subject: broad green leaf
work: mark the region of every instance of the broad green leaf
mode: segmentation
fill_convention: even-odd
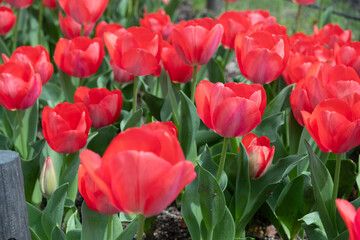
[[[75,229],[68,231],[66,234],[66,239],[69,240],[77,240],[81,239],[81,229]]]
[[[335,204],[332,200],[333,182],[330,174],[325,166],[318,158],[314,153],[312,149],[308,143],[304,143],[308,151],[310,163],[311,181],[318,211],[325,230],[328,237],[330,239],[334,238],[337,234],[336,226]]]
[[[263,118],[262,122],[253,130],[254,134],[260,137],[261,136],[267,136],[273,144],[277,139],[277,132],[280,126],[284,125],[284,112],[280,112],[265,118]]]
[[[303,222],[303,224],[302,225],[305,230],[307,238],[310,240],[325,240],[329,239],[327,238],[318,212],[313,212],[304,216],[304,217],[298,220]]]
[[[69,188],[77,175],[79,166],[80,164],[79,152],[75,152],[77,153],[68,154],[66,157],[66,161],[68,165],[67,164],[66,169],[62,175],[60,181],[59,180],[60,184],[58,185],[61,185],[65,183],[69,183]],[[65,164],[64,161],[63,164]]]
[[[126,117],[121,121],[120,126],[121,131],[123,131],[129,128],[136,127],[140,127],[142,124],[142,115],[143,111],[141,108],[137,110],[132,114],[133,113],[128,113]]]
[[[61,89],[59,86],[51,82],[49,82],[43,86],[41,94],[39,98],[41,100],[45,101],[47,105],[51,108],[53,108],[58,104],[65,101],[65,98]]]
[[[132,240],[137,231],[138,225],[138,218],[136,218],[128,225],[127,226],[116,239],[117,240]]]
[[[289,144],[289,148],[290,154],[294,154],[298,153],[299,147],[300,142],[303,129],[303,128],[296,120],[292,112],[289,112],[288,128]]]
[[[41,239],[40,238],[31,227],[29,227],[30,235],[31,239],[34,240],[43,240]]]
[[[265,204],[264,203],[260,209],[260,210],[274,226],[275,227],[277,232],[280,236],[281,238],[285,240],[289,240],[288,234],[285,232],[285,228],[286,228],[279,220],[276,215],[273,209],[275,208],[275,206],[271,206],[272,204],[269,200],[273,195],[269,197]],[[273,204],[276,205],[276,202]]]
[[[63,231],[58,227],[60,226],[55,226],[53,230],[52,231],[51,236],[51,240],[66,240],[66,236]]]
[[[42,215],[43,213],[38,209],[34,206],[27,202],[27,210],[28,214],[29,226],[30,227],[32,232],[40,239],[44,240],[48,239],[47,235],[46,235],[42,225],[41,222]]]
[[[145,93],[145,96],[144,94],[143,99],[148,107],[152,116],[155,117],[159,122],[161,119],[160,113],[165,101],[164,99],[156,97],[157,96],[152,95],[149,93]]]
[[[66,102],[73,103],[75,103],[74,102],[73,98],[76,90],[76,85],[75,87],[71,80],[71,77],[59,69],[59,81],[65,97]]]
[[[104,215],[98,212],[92,210],[88,208],[85,201],[84,201],[82,205],[81,211],[82,213],[82,228],[81,239],[84,240],[93,239],[102,240],[104,239],[106,235],[107,223],[108,218],[107,215]]]
[[[249,171],[249,165],[247,152],[243,144],[241,142],[240,146],[240,150],[238,154],[237,155],[236,164],[237,162],[237,174],[235,190],[235,218],[236,220],[241,218],[245,210],[249,200],[251,191]]]
[[[214,132],[214,131],[208,129],[206,130],[202,130],[202,129],[197,131],[196,139],[196,143],[199,147],[206,144],[211,145],[219,141],[222,137]]]
[[[281,90],[281,92],[268,104],[267,105],[263,115],[263,119],[264,119],[270,116],[278,113],[281,112],[282,109],[286,101],[289,101],[289,95],[293,87],[294,86],[290,85]]]
[[[56,226],[61,226],[64,209],[64,205],[67,192],[66,191],[68,184],[64,184],[57,188],[48,201],[45,209],[42,216],[41,221],[44,230],[49,239],[50,238],[52,229]]]
[[[214,83],[220,82],[224,83],[225,81],[224,74],[222,68],[219,63],[216,59],[213,58],[206,64],[208,72],[209,80]]]
[[[78,214],[77,209],[70,217],[68,221],[67,220],[66,229],[66,233],[67,235],[69,231],[76,230],[81,230],[82,226],[78,218]]]
[[[87,148],[95,152],[101,156],[102,156],[105,151],[110,143],[117,134],[119,129],[112,125],[109,126],[101,128],[98,130],[98,134],[88,143]]]
[[[235,226],[233,218],[228,208],[226,206],[225,208],[225,212],[222,218],[219,222],[215,227],[213,234],[213,239],[229,240],[233,240],[235,236]]]
[[[333,10],[332,6],[328,6],[330,7],[327,7],[325,11],[323,11],[321,17],[319,25],[319,28],[321,28],[325,25],[329,23],[331,23],[331,18]]]

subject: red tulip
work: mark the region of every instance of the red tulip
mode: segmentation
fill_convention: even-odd
[[[43,5],[48,8],[51,9],[56,9],[57,7],[56,0],[42,0]]]
[[[226,11],[221,15],[217,21],[219,23],[223,25],[224,31],[221,42],[222,44],[225,48],[234,49],[234,43],[236,35],[241,32],[242,33],[246,33],[248,30],[250,26],[250,22],[247,17],[237,12],[233,11]]]
[[[343,65],[338,65],[333,67],[324,63],[316,62],[309,69],[306,77],[298,83],[295,89],[291,94],[290,98],[290,102],[294,116],[299,123],[299,124],[304,125],[303,119],[301,113],[304,110],[311,113],[318,104],[322,101],[329,98],[343,98],[349,95],[356,93],[360,94],[360,79],[355,70],[350,67],[346,67]]]
[[[170,16],[166,14],[164,10],[163,9],[159,9],[157,13],[144,14],[144,18],[140,18],[139,20],[140,22],[140,26],[148,29],[154,33],[157,33],[162,34],[163,39],[167,39],[170,34],[173,27],[173,25],[171,22]]]
[[[119,36],[122,31],[126,31],[125,30],[120,24],[116,23],[109,24],[104,21],[102,21],[98,23],[95,30],[95,36],[102,39],[103,43],[104,41],[104,34],[105,32],[109,32],[114,34],[118,36]]]
[[[0,105],[9,110],[23,110],[28,108],[32,106],[37,100],[41,93],[42,87],[41,78],[39,74],[35,73],[30,65],[26,63],[20,62],[8,62],[0,65]]]
[[[349,240],[356,240],[360,239],[360,207],[357,211],[355,208],[351,203],[344,199],[337,199],[336,202],[337,208],[347,227],[349,232]]]
[[[355,69],[359,76],[360,74],[360,42],[355,41],[357,42],[353,42],[345,43],[341,48],[339,47],[335,47],[335,54],[336,62],[339,64],[345,64],[343,65],[349,66]]]
[[[193,77],[193,66],[190,66],[184,63],[178,55],[174,47],[168,43],[164,41],[163,43],[164,47],[163,46],[161,57],[163,65],[165,70],[169,75],[171,81],[181,83],[186,83],[190,81]],[[198,70],[200,69],[199,67]]]
[[[347,152],[360,144],[360,95],[348,96],[348,98],[355,98],[357,101],[352,100],[352,104],[346,99],[331,98],[323,101],[317,105],[312,113],[304,111],[301,112],[305,126],[312,137],[323,152],[330,152],[338,154]]]
[[[239,13],[246,15],[245,16],[250,20],[251,25],[254,25],[260,23],[267,25],[271,25],[276,23],[276,18],[270,15],[270,12],[267,10],[259,9],[254,11],[248,10]]]
[[[58,16],[59,20],[59,23],[61,30],[66,38],[70,38],[69,39],[73,38],[78,37],[81,35],[81,31],[82,25],[75,21],[68,15],[64,18],[63,17],[60,11],[59,12]],[[85,25],[83,26],[84,28],[83,36],[87,36],[90,34],[93,29],[95,25],[95,23],[90,23],[92,24]]]
[[[125,70],[130,74],[137,76],[143,76],[153,74],[159,71],[160,65],[159,65],[161,50],[161,35],[153,33],[148,29],[141,27],[132,27],[122,32],[118,36],[109,32],[104,32],[104,37],[105,43],[111,57],[117,66]]]
[[[122,104],[123,103],[122,94],[120,90],[109,91],[108,89],[104,88],[96,88],[90,89],[86,87],[80,87],[75,91],[74,100],[75,103],[83,103],[87,108],[91,117],[92,123],[95,128],[100,128],[112,124],[116,122],[120,115]]]
[[[36,73],[40,74],[42,83],[43,86],[49,81],[53,73],[53,66],[51,62],[50,63],[50,58],[49,54],[43,46],[39,45],[34,47],[28,46],[22,46],[16,49],[11,56],[10,59],[4,54],[2,56],[4,62],[12,61],[19,61],[25,63],[30,63]]]
[[[314,31],[316,36],[322,44],[324,44],[329,48],[333,49],[335,47],[335,43],[336,43],[340,46],[341,46],[346,43],[351,41],[351,37],[352,33],[350,29],[345,31],[338,25],[334,24],[327,24],[321,29],[319,31],[316,25],[314,25]]]
[[[20,9],[29,7],[33,2],[33,0],[4,0],[5,2],[9,4],[13,7],[15,8],[19,8]]]
[[[90,76],[96,73],[102,62],[105,53],[104,49],[103,44],[99,38],[92,39],[85,37],[77,37],[70,40],[63,38],[60,39],[56,45],[54,56],[55,62],[60,69],[69,75],[74,77],[85,78]]]
[[[74,20],[83,25],[94,23],[100,18],[104,11],[108,3],[108,0],[101,0],[93,1],[89,2],[88,0],[58,0],[58,2],[61,7],[65,12],[66,14],[71,16]]]
[[[42,118],[43,134],[47,142],[51,148],[55,151],[59,153],[72,153],[76,152],[81,149],[86,145],[88,136],[89,130],[92,124],[90,116],[87,109],[84,105],[79,103],[73,104],[64,102],[57,105],[52,110],[49,106],[45,106],[42,114]]]
[[[125,83],[130,82],[134,80],[134,75],[129,74],[127,71],[122,69],[116,65],[112,59],[110,59],[110,65],[113,71],[113,76],[114,81],[121,83]]]
[[[237,35],[235,42],[235,50],[238,62],[241,72],[246,78],[255,83],[265,84],[271,82],[280,76],[287,63],[290,49],[289,48],[289,37],[286,35],[282,35],[274,34],[269,31],[258,31],[248,35],[243,36]]]
[[[220,24],[216,24],[211,18],[206,18],[201,20],[194,20],[187,22],[183,28],[179,27],[175,27],[172,32],[172,36],[171,38],[177,52],[180,57],[186,64],[191,65],[203,65],[207,63],[211,58],[215,52],[221,40],[223,32],[223,26]]]
[[[110,144],[104,154],[102,158],[97,154],[87,149],[80,154],[81,163],[80,168],[84,169],[92,179],[89,183],[83,182],[88,185],[88,190],[92,185],[96,189],[101,189],[100,198],[94,194],[84,194],[80,188],[80,192],[84,197],[86,203],[91,202],[90,207],[94,210],[99,209],[106,198],[117,208],[127,214],[140,213],[148,217],[153,216],[158,214],[173,201],[183,188],[193,180],[196,176],[193,163],[185,160],[183,153],[177,138],[177,132],[173,123],[169,122],[164,123],[158,122],[153,122],[138,128],[132,128],[118,134]],[[107,196],[102,197],[103,194]]]
[[[292,0],[293,2],[301,5],[309,5],[317,1],[315,0]]]
[[[5,35],[11,30],[14,25],[16,21],[16,17],[13,12],[9,7],[5,6],[0,6],[0,36]]]
[[[318,61],[315,57],[311,56],[305,56],[299,53],[292,53],[294,54],[290,54],[289,60],[282,74],[283,76],[285,81],[288,85],[299,82],[301,80],[305,77],[308,70],[311,66],[313,63]]]
[[[275,148],[274,146],[270,147],[270,140],[266,136],[258,137],[254,133],[249,133],[242,139],[242,143],[247,151],[249,163],[249,172],[250,178],[254,179],[262,177],[266,172],[270,166],[273,159]]]
[[[250,85],[242,83],[218,83],[214,84],[206,80],[200,82],[196,88],[195,99],[198,114],[205,125],[220,135],[227,138],[243,136],[248,133],[259,124],[266,106],[266,94],[264,89],[261,85],[255,84]]]

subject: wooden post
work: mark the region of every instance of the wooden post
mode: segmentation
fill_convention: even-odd
[[[209,11],[216,16],[222,11],[222,0],[207,0],[207,7],[208,11]]]
[[[5,240],[13,239],[20,240],[31,240],[29,230],[27,209],[25,200],[24,189],[23,176],[21,168],[20,158],[18,152],[0,150],[0,239]]]

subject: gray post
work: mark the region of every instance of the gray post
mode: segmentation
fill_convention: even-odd
[[[207,9],[215,15],[218,15],[222,10],[222,0],[207,0]]]
[[[24,190],[23,176],[21,168],[20,158],[18,152],[0,150],[0,239],[5,240],[13,239],[20,240],[31,240],[30,235],[28,221],[28,217],[25,199]]]

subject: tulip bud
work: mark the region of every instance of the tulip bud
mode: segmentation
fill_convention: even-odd
[[[41,172],[40,179],[40,189],[43,195],[47,197],[48,197],[56,190],[57,186],[57,181],[55,169],[52,161],[51,157],[48,157],[45,161]]]
[[[249,174],[251,179],[259,178],[264,175],[270,166],[273,159],[275,148],[273,145],[270,149],[270,140],[266,136],[258,137],[254,133],[249,133],[243,138],[242,142],[247,151],[249,163]]]

